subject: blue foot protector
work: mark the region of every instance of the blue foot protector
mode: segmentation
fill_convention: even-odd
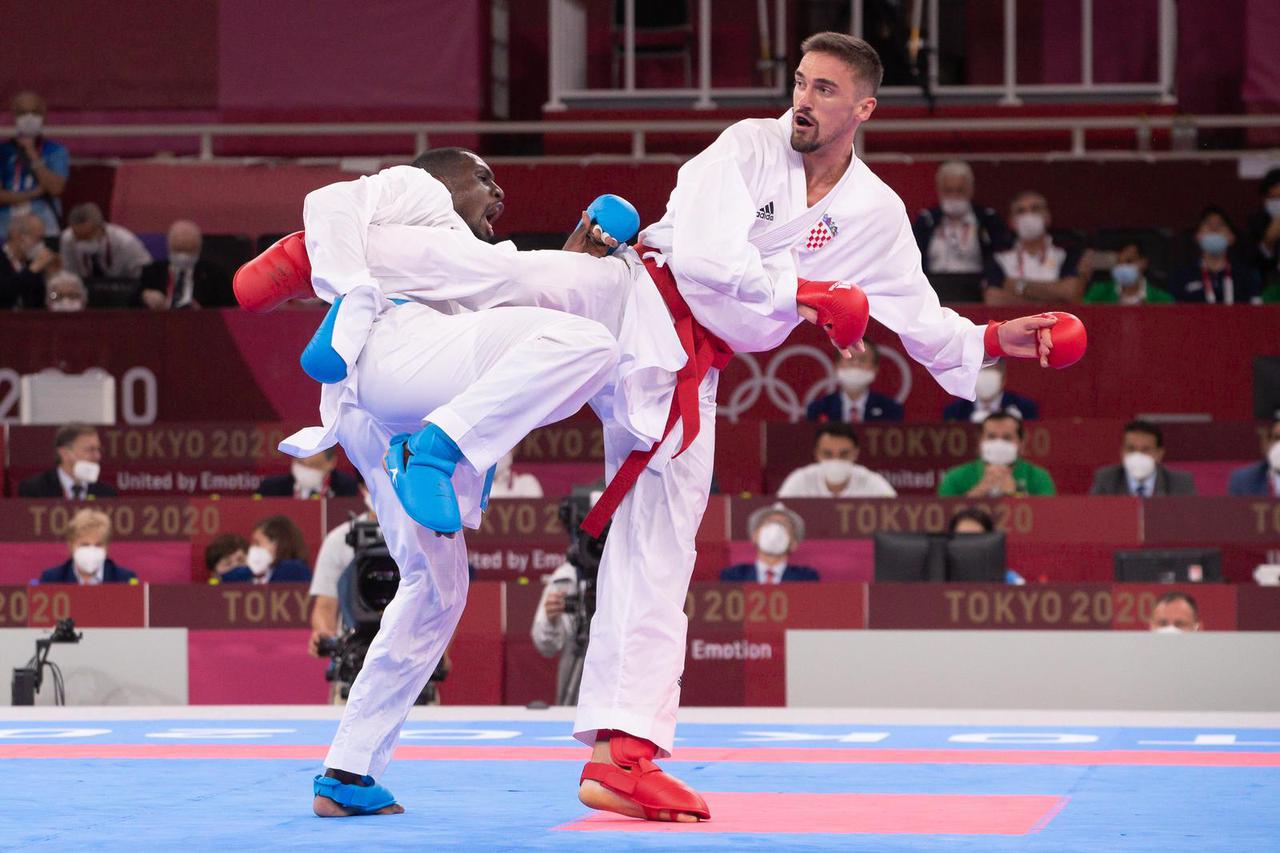
[[[320,796],[330,799],[339,805],[352,811],[357,815],[370,815],[396,803],[395,798],[388,789],[379,784],[375,784],[370,776],[364,776],[361,780],[363,784],[346,784],[337,779],[318,774],[314,779],[313,790],[315,796]]]
[[[347,375],[347,365],[334,348],[332,343],[334,327],[343,297],[339,296],[333,303],[317,330],[302,352],[300,362],[303,370],[311,378],[324,384],[332,384],[344,380]]]
[[[458,532],[462,527],[459,507],[451,478],[462,453],[452,439],[434,424],[430,424],[413,434],[403,433],[391,438],[385,461],[395,492],[406,512],[415,522],[435,532],[449,534]],[[406,448],[409,455],[405,461]]]
[[[489,502],[490,494],[496,473],[496,464],[488,468],[483,486],[480,507],[482,511],[487,510]]]

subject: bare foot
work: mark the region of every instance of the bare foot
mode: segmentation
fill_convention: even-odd
[[[635,818],[646,819],[643,808],[633,800],[609,789],[594,780],[584,780],[580,785],[578,796],[581,803],[593,809],[612,812]],[[592,761],[616,765],[612,760],[608,740],[599,740],[593,746]],[[673,813],[665,809],[659,811],[656,819],[661,821],[682,822],[697,822],[701,819],[696,815],[680,812]]]
[[[347,817],[354,816],[358,813],[340,805],[330,798],[320,796],[316,796],[313,801],[313,812],[320,817]],[[400,804],[396,803],[379,810],[375,814],[379,815],[404,813],[406,811]]]

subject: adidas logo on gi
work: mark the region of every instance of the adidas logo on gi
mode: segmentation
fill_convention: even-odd
[[[756,216],[767,221],[774,221],[774,203],[771,201],[758,210]]]

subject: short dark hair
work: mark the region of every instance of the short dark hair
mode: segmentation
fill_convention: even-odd
[[[1149,257],[1141,241],[1135,239],[1133,240],[1127,240],[1118,247],[1117,252],[1122,251],[1130,247],[1134,248],[1139,257],[1146,259]]]
[[[288,516],[276,515],[264,519],[256,525],[255,529],[260,531],[276,545],[276,562],[293,559],[306,562],[308,554],[302,532]]]
[[[461,147],[449,147],[432,149],[422,153],[411,162],[411,166],[422,169],[443,182],[456,170],[462,166],[470,163],[474,153]]]
[[[1157,599],[1155,606],[1163,604],[1174,603],[1181,601],[1186,603],[1190,608],[1198,622],[1199,618],[1199,612],[1196,600],[1189,594],[1178,591],[1173,591],[1164,594]]]
[[[98,204],[91,202],[84,202],[72,208],[68,214],[67,223],[72,226],[87,224],[99,225],[104,223],[104,215]]]
[[[1148,434],[1154,438],[1156,443],[1157,448],[1163,448],[1163,435],[1161,429],[1155,424],[1149,421],[1139,419],[1135,419],[1124,425],[1123,432],[1126,433],[1134,432]]]
[[[212,574],[218,562],[236,551],[247,551],[249,544],[246,539],[238,534],[230,533],[216,536],[206,548],[204,554],[204,559],[207,570]]]
[[[845,438],[851,441],[856,448],[860,446],[857,435],[852,426],[847,423],[841,422],[822,423],[818,428],[815,435],[814,443],[815,449],[819,440],[824,436],[831,436],[839,438]]]
[[[1022,419],[1008,412],[1001,411],[997,411],[991,413],[985,417],[981,423],[984,425],[988,422],[999,420],[1010,420],[1016,423],[1017,427],[1017,433],[1020,440],[1025,436]]]
[[[1239,235],[1232,220],[1226,209],[1216,204],[1212,204],[1205,207],[1197,220],[1197,228],[1202,227],[1208,218],[1215,215],[1221,218],[1229,231],[1234,235]]]
[[[959,523],[964,520],[970,520],[975,521],[981,525],[985,531],[989,533],[994,531],[994,520],[988,512],[978,507],[968,507],[960,510],[953,515],[948,526],[948,534],[954,534]]]
[[[883,79],[883,65],[875,49],[865,40],[848,34],[828,31],[813,34],[803,41],[801,47],[802,53],[817,52],[833,55],[841,60],[853,71],[855,78],[864,82],[870,86],[872,95],[875,95]]]
[[[1269,194],[1273,187],[1280,184],[1280,167],[1276,167],[1268,171],[1262,179],[1260,186],[1260,193],[1264,198]]]
[[[55,450],[61,448],[68,447],[76,441],[79,437],[97,433],[96,426],[80,423],[70,423],[59,428],[55,434]]]

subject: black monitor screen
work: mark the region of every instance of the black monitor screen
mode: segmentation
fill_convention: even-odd
[[[1222,582],[1221,551],[1215,548],[1175,549],[1116,550],[1114,558],[1115,580],[1121,582],[1157,583],[1194,582]]]
[[[1001,532],[987,533],[959,534],[951,537],[946,546],[947,582],[969,582],[1004,583],[1006,575],[1006,553],[1005,534]]]
[[[874,540],[875,579],[878,582],[907,582],[940,581],[944,579],[944,556],[941,546],[943,537],[920,533],[875,533]]]

